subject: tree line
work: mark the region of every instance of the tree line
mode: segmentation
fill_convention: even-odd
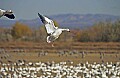
[[[67,32],[62,33],[62,34],[58,40],[59,41],[70,41],[87,42],[120,42],[120,20],[115,21],[114,23],[110,21],[101,22],[97,23],[92,26],[85,29],[70,30],[72,31],[71,33]],[[38,28],[37,29],[31,28],[27,25],[23,24],[19,22],[17,22],[10,28],[0,28],[0,41],[2,42],[19,41],[26,41],[39,42],[46,41],[46,38],[47,34],[44,26],[41,26]],[[59,26],[57,22],[55,21],[54,21],[56,26]]]
[[[120,20],[117,20],[117,21],[113,23],[113,22],[110,21],[100,22],[96,24],[95,24],[91,27],[87,29],[79,31],[76,36],[77,38],[78,36],[77,41],[86,42],[90,42],[88,41],[93,42],[120,42]]]

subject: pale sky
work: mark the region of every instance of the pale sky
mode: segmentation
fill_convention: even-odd
[[[65,14],[69,13],[72,14],[107,14],[120,16],[120,0],[0,0],[0,8],[3,9],[8,9],[6,10],[10,9],[15,13],[16,17],[16,19],[34,19],[38,17],[37,14],[38,12],[43,14],[44,15],[51,16],[49,15]]]

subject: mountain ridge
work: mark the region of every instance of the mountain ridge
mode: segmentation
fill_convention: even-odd
[[[110,21],[114,22],[119,19],[120,19],[120,16],[111,15],[105,14],[60,14],[56,15],[47,16],[49,17],[53,20],[57,21],[61,28],[62,27],[77,28],[82,28],[91,26],[98,22],[110,20]],[[33,28],[34,26],[34,28],[38,28],[39,26],[43,25],[40,19],[39,20],[39,16],[38,18],[27,20],[22,19],[20,20],[6,20],[0,19],[0,27],[3,27],[8,28],[12,26],[17,22],[19,22],[27,25]]]

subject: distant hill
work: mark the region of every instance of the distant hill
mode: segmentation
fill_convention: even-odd
[[[91,26],[96,23],[102,21],[104,21],[109,20],[113,22],[119,19],[120,19],[120,16],[109,15],[105,14],[58,14],[60,15],[56,15],[48,16],[52,19],[55,20],[59,23],[60,27],[64,27],[75,28],[82,28],[86,27]],[[42,23],[39,18],[35,18],[37,19],[27,20],[4,20],[0,19],[0,27],[8,27],[6,28],[10,27],[17,22],[17,21],[22,23],[28,25],[33,28],[37,28],[42,25]]]

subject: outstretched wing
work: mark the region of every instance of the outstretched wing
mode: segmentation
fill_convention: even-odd
[[[5,10],[0,9],[0,16],[1,18],[4,14]]]
[[[9,17],[7,18],[14,19],[15,18],[14,14],[6,14],[3,16]]]
[[[52,20],[45,16],[41,15],[38,13],[38,15],[40,18],[43,24],[45,25],[47,33],[50,34],[54,32],[57,28],[56,26],[55,28],[54,22]]]

